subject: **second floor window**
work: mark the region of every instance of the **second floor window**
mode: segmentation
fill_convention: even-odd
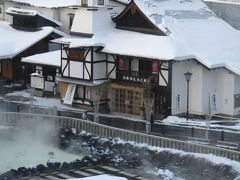
[[[69,58],[73,60],[82,61],[84,60],[84,50],[83,49],[79,50],[77,50],[69,49]]]
[[[82,6],[87,6],[88,4],[88,0],[82,0]]]
[[[98,5],[104,5],[104,0],[98,0]]]

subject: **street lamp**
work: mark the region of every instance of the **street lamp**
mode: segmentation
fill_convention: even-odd
[[[192,73],[188,72],[187,72],[185,73],[184,73],[186,81],[187,81],[187,113],[186,118],[188,122],[189,112],[189,84],[191,77]]]

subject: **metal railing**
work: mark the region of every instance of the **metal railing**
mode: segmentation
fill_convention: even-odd
[[[240,163],[240,152],[232,150],[225,149],[217,147],[209,146],[200,144],[196,144],[188,142],[157,136],[136,132],[131,131],[108,126],[96,123],[75,118],[54,116],[34,114],[20,113],[0,113],[0,125],[5,124],[9,124],[13,125],[19,121],[26,121],[26,122],[35,120],[40,121],[48,121],[53,123],[57,126],[69,129],[74,127],[78,132],[85,129],[85,131],[96,135],[101,137],[112,138],[119,138],[126,141],[133,141],[137,143],[145,143],[149,145],[154,146],[166,148],[170,148],[184,151],[189,152],[197,153],[212,154],[218,156],[225,157],[232,160],[239,161]]]

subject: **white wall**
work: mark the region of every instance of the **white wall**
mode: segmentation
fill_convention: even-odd
[[[97,79],[106,78],[106,63],[104,62],[100,63],[95,63],[93,66],[93,79]]]
[[[180,111],[173,108],[177,108],[186,109],[187,105],[187,85],[184,74],[185,72],[189,72],[193,73],[189,84],[189,109],[196,111],[202,112],[203,111],[202,106],[202,95],[203,67],[195,62],[193,61],[187,61],[183,62],[179,62],[173,63],[172,70],[172,105],[173,107],[172,114],[177,114],[182,113],[187,111],[183,110]],[[180,96],[180,104],[178,104],[177,98],[179,94]]]
[[[80,9],[82,10],[77,10],[74,17],[73,24],[71,30],[73,32],[77,32],[81,33],[92,34],[93,32],[92,15],[93,17],[92,11],[88,11],[87,9],[83,8]]]
[[[114,58],[112,56],[108,55],[108,61],[112,62],[114,63],[108,63],[107,66],[107,71],[108,75],[111,71],[113,72],[110,74],[109,78],[116,79],[116,68],[112,71],[112,68],[113,70],[115,63],[114,65],[115,61]]]
[[[105,8],[99,8],[98,10],[94,11],[90,11],[85,8],[81,8],[77,10],[74,17],[73,24],[71,30],[73,32],[83,33],[88,34],[94,34],[95,31],[99,31],[107,29],[111,27],[112,21],[110,15],[110,11]]]
[[[210,96],[210,100],[211,108],[213,108],[213,112],[211,113],[218,113],[232,115],[234,114],[233,109],[234,111],[234,75],[232,74],[227,70],[223,68],[219,69],[217,69],[209,71],[210,70],[204,70],[204,81],[203,92],[205,99],[204,97],[204,102],[203,106],[205,106],[205,110],[206,109],[209,103],[209,98]],[[212,95],[215,94],[216,96],[216,112],[214,112],[214,107],[211,101],[212,99]]]
[[[184,75],[184,73],[188,71],[192,73],[192,76],[190,82],[189,105],[189,109],[200,112],[201,114],[208,113],[209,102],[211,107],[211,113],[215,114],[217,113],[230,115],[234,115],[240,108],[234,111],[234,93],[240,93],[240,78],[231,73],[224,68],[212,70],[208,69],[197,63],[192,61],[186,61],[180,62],[173,63],[172,82],[172,106],[185,109],[186,107],[186,93],[187,89],[186,88],[187,84]],[[185,111],[172,110],[172,114],[177,114]],[[180,94],[180,105],[177,100]],[[197,115],[199,113],[190,112]]]
[[[75,10],[70,8],[57,8],[59,9],[55,10],[55,17],[59,16],[59,21],[64,25],[60,27],[60,30],[66,33],[69,33],[70,31],[70,18],[71,14],[75,14]]]

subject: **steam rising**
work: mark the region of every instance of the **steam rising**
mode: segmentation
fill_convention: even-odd
[[[13,168],[17,168],[21,166],[30,166],[40,164],[40,163],[45,164],[48,160],[55,161],[68,162],[72,161],[76,159],[80,159],[79,155],[77,155],[64,151],[60,150],[57,146],[57,141],[56,143],[59,128],[51,121],[47,121],[46,119],[36,118],[31,120],[18,119],[15,124],[8,124],[0,127],[0,174],[5,172]]]

